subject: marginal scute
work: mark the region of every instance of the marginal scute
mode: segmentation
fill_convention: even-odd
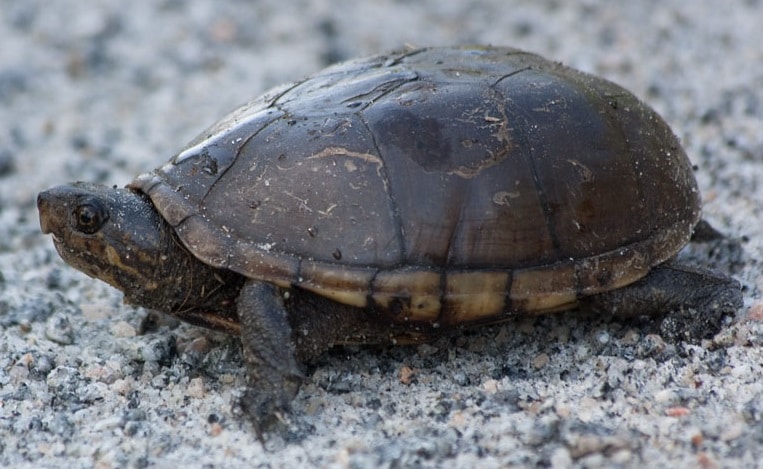
[[[197,213],[197,208],[192,205],[186,198],[179,197],[171,187],[164,183],[159,175],[152,173],[146,173],[137,177],[128,187],[137,188],[142,188],[157,206],[161,207],[163,216],[171,226],[175,227],[188,217]]]
[[[441,308],[441,273],[437,271],[412,267],[378,272],[371,285],[371,293],[375,306],[387,311],[393,319],[399,322],[435,322],[439,316]]]
[[[511,279],[511,272],[507,271],[451,271],[447,272],[445,287],[445,308],[448,312],[446,317],[441,318],[440,323],[456,324],[484,320],[488,318],[498,316],[503,312],[507,311],[507,294]]]
[[[299,259],[289,254],[269,250],[262,246],[258,247],[238,240],[230,248],[231,254],[229,261],[228,268],[247,277],[273,283],[281,287],[287,288],[297,283],[299,267]]]
[[[230,248],[233,241],[228,236],[222,235],[215,229],[200,215],[193,215],[183,219],[176,227],[176,232],[183,241],[187,248],[197,256],[203,258],[205,262],[214,267],[223,268],[229,268]]]
[[[617,288],[627,285],[645,276],[651,267],[644,243],[639,243],[635,246],[631,246],[613,252],[581,259],[575,262],[576,273],[579,290],[579,295],[590,295]]]
[[[365,307],[369,304],[367,300],[373,278],[378,273],[376,269],[356,267],[312,261],[304,261],[300,264],[298,280],[294,283],[300,287],[330,298],[341,303],[359,307]]]
[[[534,313],[547,312],[568,309],[577,302],[577,289],[575,273],[575,264],[571,261],[565,261],[547,266],[531,268],[514,271],[510,289],[511,308],[515,311]]]

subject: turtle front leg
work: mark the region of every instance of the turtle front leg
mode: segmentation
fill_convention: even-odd
[[[740,285],[737,281],[729,277],[670,262],[656,267],[644,278],[623,288],[591,296],[580,300],[580,308],[603,314],[610,314],[620,317],[665,316],[660,325],[660,333],[670,339],[687,339],[694,341],[710,337],[719,331],[724,317],[732,315],[742,307],[743,301]]]
[[[250,417],[259,438],[262,442],[262,433],[289,411],[291,401],[295,398],[303,378],[298,366],[287,313],[277,287],[266,283],[255,281],[247,281],[242,288],[237,299],[237,311],[241,327],[241,339],[248,376],[247,389],[237,405]]]

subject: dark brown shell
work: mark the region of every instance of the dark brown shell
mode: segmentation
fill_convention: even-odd
[[[204,262],[285,287],[298,286],[347,304],[387,311],[397,320],[449,324],[488,320],[506,311],[541,312],[569,307],[579,297],[624,286],[646,275],[650,268],[673,256],[687,241],[699,217],[699,196],[689,161],[666,123],[652,110],[619,86],[518,50],[506,48],[428,48],[356,60],[333,66],[303,81],[283,86],[234,111],[158,170],[138,177],[131,185],[147,193],[190,251]]]

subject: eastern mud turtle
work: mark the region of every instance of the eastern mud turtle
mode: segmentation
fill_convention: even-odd
[[[340,63],[306,79],[276,88],[232,113],[206,131],[162,167],[138,177],[123,190],[79,182],[42,192],[38,199],[42,231],[52,234],[58,252],[71,265],[124,291],[125,302],[170,313],[187,322],[241,335],[249,382],[241,402],[259,432],[289,407],[303,379],[299,364],[339,343],[417,342],[460,326],[498,322],[519,314],[537,314],[579,307],[628,317],[664,313],[685,314],[688,335],[706,335],[709,326],[741,306],[741,292],[735,280],[668,262],[689,240],[700,219],[700,197],[689,160],[669,127],[652,109],[615,84],[516,49],[492,47],[415,49]]]

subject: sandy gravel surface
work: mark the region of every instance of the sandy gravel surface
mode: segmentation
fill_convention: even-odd
[[[760,261],[763,251],[763,70],[763,5],[758,1],[665,0],[632,2],[593,1],[348,1],[256,2],[148,1],[0,0],[0,391],[0,467],[522,467],[754,467],[763,461],[763,309]],[[269,437],[265,452],[248,425],[231,413],[230,404],[245,380],[239,349],[234,340],[186,325],[160,324],[146,331],[148,312],[121,305],[121,294],[65,266],[39,229],[34,201],[38,190],[72,179],[123,185],[135,175],[160,165],[200,131],[239,104],[280,83],[302,77],[334,61],[409,45],[441,45],[465,43],[509,45],[530,50],[621,83],[659,110],[681,138],[694,164],[705,203],[705,217],[730,236],[726,242],[689,247],[680,255],[687,261],[734,275],[744,286],[745,306],[714,340],[697,345],[666,342],[634,325],[569,314],[521,320],[410,348],[336,350],[316,361],[294,405],[295,420],[287,432]]]

